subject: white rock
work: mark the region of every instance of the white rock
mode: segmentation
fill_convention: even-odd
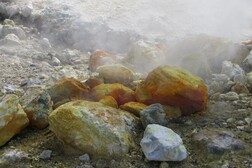
[[[60,61],[56,56],[55,58],[53,55],[51,64],[54,66],[58,66],[62,63]]]
[[[182,140],[179,135],[174,132],[170,129],[156,124],[149,124],[145,130],[143,139],[142,139],[140,144],[145,155],[148,160],[161,161],[180,161],[184,160],[187,156],[187,152],[185,147],[183,144]]]
[[[19,43],[21,43],[19,38],[14,34],[9,34],[2,40],[0,40],[0,45],[1,45],[16,46],[21,44]]]
[[[43,48],[46,49],[50,49],[51,47],[51,45],[48,39],[47,38],[43,38],[40,43]]]
[[[17,5],[13,5],[11,6],[7,6],[6,9],[6,14],[10,17],[14,16],[15,15],[19,14],[20,10],[20,9]]]
[[[21,12],[22,16],[27,17],[29,17],[31,14],[33,10],[33,6],[31,1],[30,3],[26,4],[22,9]]]
[[[222,72],[220,73],[225,74],[231,78],[232,78],[236,75],[245,75],[245,73],[243,69],[237,64],[233,64],[232,62],[228,61],[224,61],[222,64]]]

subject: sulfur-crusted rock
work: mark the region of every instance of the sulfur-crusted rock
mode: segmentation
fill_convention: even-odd
[[[114,108],[118,108],[118,105],[116,100],[111,96],[107,96],[103,98],[98,101],[103,104]]]
[[[97,68],[97,73],[98,71],[100,78],[101,76],[102,80],[103,78],[105,83],[117,83],[126,84],[126,85],[131,83],[133,80],[134,75],[133,71],[126,67],[122,65],[118,64],[112,64],[110,65],[104,65]]]
[[[118,83],[113,83],[115,84],[101,84],[95,87],[91,90],[91,95],[92,95],[94,99],[98,101],[106,96],[112,96],[117,102],[119,106],[124,104],[128,102],[135,101],[135,95],[134,91],[133,91],[129,88],[123,85]]]
[[[183,69],[178,67],[164,66],[160,66],[149,73],[143,84],[139,86],[136,90],[136,99],[140,102],[147,104],[160,103],[164,105],[176,106],[180,108],[182,112],[182,115],[188,115],[205,109],[207,104],[207,87],[202,79],[187,71]]]
[[[29,123],[29,122],[28,118],[26,114],[23,110],[20,104],[19,105],[19,100],[17,96],[15,95],[6,95],[2,100],[0,104],[0,146],[4,145],[7,142],[15,135],[17,134],[26,127]]]
[[[56,82],[54,85],[47,89],[48,92],[51,97],[51,101],[52,100],[54,104],[54,108],[60,105],[75,99],[80,99],[89,97],[88,96],[89,90],[88,86],[85,85],[79,81],[73,78],[66,78]]]
[[[78,153],[85,153],[89,154],[93,158],[105,158],[109,159],[114,158],[120,158],[129,152],[130,148],[135,146],[133,139],[133,135],[131,129],[137,124],[138,120],[132,115],[123,111],[113,108],[104,105],[98,102],[91,102],[83,100],[77,100],[65,104],[59,107],[50,114],[49,119],[50,128],[56,135],[66,146],[70,147]]]
[[[29,119],[31,125],[41,129],[46,127],[47,125],[48,127],[48,117],[51,111],[52,111],[52,107],[53,103],[52,103],[50,95],[45,91],[40,88],[28,88],[25,93],[21,98],[20,102],[23,108]]]
[[[149,125],[148,125],[144,133],[144,136],[140,144],[145,155],[148,160],[159,161],[180,161],[184,160],[187,156],[187,152],[185,147],[183,144],[182,140],[179,135],[174,132],[170,129],[156,124],[151,124]]]
[[[125,104],[120,106],[120,109],[127,111],[133,114],[138,117],[140,117],[140,111],[144,110],[144,109],[148,106],[142,103],[136,102],[127,102],[129,103],[125,103]]]
[[[88,67],[90,71],[95,72],[98,67],[103,65],[116,63],[116,56],[111,55],[107,53],[106,52],[101,50],[99,50],[95,51],[95,52],[91,54],[89,61],[89,67]]]

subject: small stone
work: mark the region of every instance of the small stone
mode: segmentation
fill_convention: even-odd
[[[224,95],[225,100],[231,101],[238,100],[239,100],[239,95],[235,92],[229,92]]]
[[[51,45],[48,39],[47,38],[43,38],[40,43],[43,48],[46,49],[50,49],[51,47]]]
[[[161,162],[159,168],[170,168],[169,164],[166,162]]]
[[[229,118],[225,121],[230,124],[231,124],[235,122],[235,119],[233,118]]]
[[[235,123],[239,126],[243,126],[245,124],[244,121],[240,120]]]
[[[60,60],[56,57],[53,56],[51,62],[52,60],[51,65],[56,66],[62,65],[61,64]]]
[[[247,124],[250,125],[251,125],[252,119],[252,118],[246,118],[244,119]]]
[[[39,155],[39,159],[46,160],[50,159],[51,157],[52,151],[50,150],[45,150]]]
[[[90,161],[90,156],[88,154],[84,154],[84,155],[79,156],[79,160],[83,162],[86,162]]]
[[[168,122],[166,118],[166,115],[163,108],[161,104],[157,103],[155,104],[153,104],[145,108],[144,110],[140,111],[140,117],[143,127],[145,128],[150,124],[157,124],[161,125],[166,126]]]
[[[10,34],[6,35],[4,39],[0,40],[0,45],[1,45],[16,46],[21,44],[20,39],[14,34]]]

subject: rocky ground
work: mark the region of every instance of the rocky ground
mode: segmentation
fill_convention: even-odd
[[[145,75],[156,66],[162,64],[171,64],[170,61],[176,60],[173,65],[180,65],[198,75],[203,77],[208,87],[208,100],[207,109],[199,113],[174,119],[170,119],[166,125],[181,137],[189,155],[185,160],[176,162],[167,162],[147,161],[139,145],[122,159],[98,159],[90,158],[83,154],[75,155],[64,151],[61,144],[53,133],[48,128],[40,129],[29,127],[25,129],[0,148],[0,167],[47,167],[66,168],[74,167],[79,168],[104,167],[119,168],[131,167],[151,168],[155,167],[164,168],[180,167],[188,168],[195,167],[200,168],[204,167],[209,168],[252,168],[252,97],[251,92],[252,84],[251,75],[252,65],[251,61],[252,57],[249,47],[218,38],[206,36],[199,36],[168,45],[163,41],[147,41],[143,35],[136,31],[123,31],[112,29],[113,26],[118,28],[115,23],[98,25],[85,20],[76,22],[77,8],[71,8],[71,3],[67,5],[57,6],[57,2],[45,1],[35,1],[31,4],[24,1],[1,1],[0,6],[0,89],[0,96],[13,93],[21,97],[28,87],[46,87],[60,79],[68,77],[73,77],[81,81],[86,81],[92,73],[88,70],[90,54],[97,49],[103,49],[118,56],[121,63]],[[140,126],[137,131],[136,142],[140,142],[143,136],[144,129]],[[177,53],[176,59],[165,56]],[[122,55],[128,58],[121,62]],[[87,2],[88,6],[94,6],[92,2]],[[114,16],[106,14],[105,19]],[[101,45],[109,38],[107,45]],[[49,2],[56,6],[47,6]],[[118,38],[123,42],[118,44]],[[76,10],[74,14],[71,10]]]

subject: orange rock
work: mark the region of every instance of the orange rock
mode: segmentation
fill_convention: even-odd
[[[115,84],[101,84],[95,87],[91,90],[91,94],[96,101],[98,101],[101,99],[102,99],[107,96],[112,96],[117,102],[119,106],[126,103],[131,101],[135,101],[135,95],[134,91],[133,91],[129,88],[123,85],[118,83],[113,83]]]
[[[75,99],[81,99],[88,98],[89,92],[89,87],[77,80],[73,78],[66,78],[56,82],[54,85],[47,89],[50,96],[51,96],[51,100],[52,100],[54,104],[54,108],[59,106],[60,105]]]
[[[118,105],[116,100],[111,96],[108,96],[104,97],[102,100],[101,98],[99,102],[103,104],[114,108],[118,108]]]
[[[133,114],[138,117],[140,117],[140,111],[141,111],[148,106],[142,103],[136,102],[127,102],[129,103],[125,103],[125,104],[120,106],[120,109],[127,111]]]
[[[117,59],[116,57],[117,56],[111,55],[101,50],[99,50],[95,51],[90,57],[89,62],[89,67],[88,67],[90,71],[95,72],[98,67],[106,64],[115,63]]]
[[[179,107],[181,109],[182,115],[188,115],[205,109],[207,104],[207,88],[203,80],[199,77],[183,69],[178,67],[164,66],[160,66],[149,73],[145,81],[136,90],[136,98],[138,101],[149,105],[155,103],[160,103],[164,105],[168,105],[175,106]]]
[[[99,85],[105,82],[102,81],[104,80],[95,77],[91,77],[84,83],[88,86],[89,86],[90,89],[94,88],[94,87]]]

